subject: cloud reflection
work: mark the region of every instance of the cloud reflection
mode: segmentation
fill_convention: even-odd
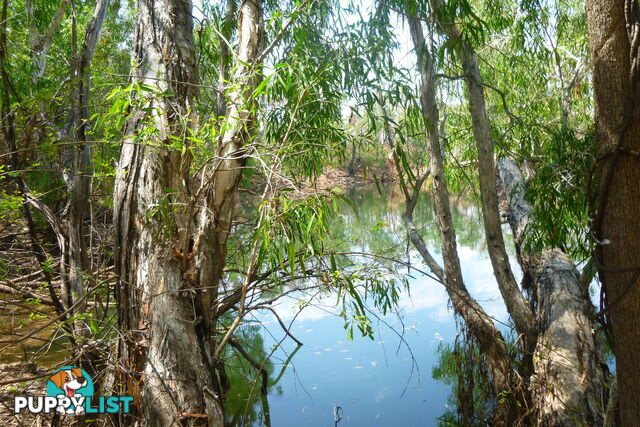
[[[459,246],[459,253],[464,276],[467,287],[471,294],[490,315],[503,322],[507,321],[508,316],[493,274],[491,263],[485,253],[469,247]],[[441,323],[449,323],[453,321],[453,312],[448,307],[448,297],[444,288],[441,284],[424,275],[414,272],[409,280],[410,292],[402,291],[399,298],[398,309],[400,313],[414,315],[418,312],[423,312],[422,317],[431,321]],[[321,319],[332,315],[337,316],[339,312],[336,303],[335,295],[328,294],[315,297],[312,303],[305,308],[297,315],[296,320],[302,323]],[[299,298],[288,296],[283,298],[273,307],[281,318],[286,321],[292,320],[299,310]],[[428,268],[418,262],[417,254],[411,253],[412,263],[422,270]],[[266,317],[272,321],[276,320],[274,316]],[[513,272],[518,272],[516,267]]]

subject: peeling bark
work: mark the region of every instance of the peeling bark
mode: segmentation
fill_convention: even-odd
[[[533,360],[534,373],[530,379],[531,398],[536,425],[552,426],[573,424],[579,422],[585,425],[602,425],[606,402],[605,364],[601,346],[595,333],[594,310],[588,295],[588,287],[582,286],[579,273],[569,258],[558,249],[545,250],[539,254],[526,252],[524,231],[529,224],[532,207],[524,198],[524,178],[517,164],[511,159],[502,159],[498,164],[499,180],[502,193],[508,202],[507,216],[512,229],[522,267],[530,276],[538,297],[536,316],[537,339]]]
[[[116,224],[116,266],[119,277],[117,292],[120,327],[126,334],[120,343],[120,359],[129,375],[125,376],[125,393],[139,398],[144,423],[150,425],[224,425],[222,379],[216,375],[224,369],[215,352],[214,327],[217,321],[214,305],[226,258],[226,243],[230,232],[236,194],[245,160],[243,148],[251,133],[253,93],[257,82],[255,60],[258,56],[262,35],[262,9],[260,1],[244,1],[240,6],[238,20],[238,62],[222,136],[218,145],[216,158],[202,169],[199,188],[191,189],[189,150],[172,149],[173,137],[183,135],[184,126],[195,127],[194,106],[198,77],[195,61],[191,2],[179,0],[139,0],[134,59],[138,65],[136,78],[139,83],[157,87],[164,96],[149,96],[143,110],[134,112],[130,118],[117,172],[115,194]],[[144,132],[145,138],[135,138]]]
[[[214,377],[214,367],[203,346],[209,338],[200,331],[203,314],[200,294],[185,278],[185,259],[178,258],[181,240],[188,240],[189,220],[181,206],[189,201],[188,174],[191,161],[189,150],[170,149],[171,137],[183,135],[183,126],[194,126],[193,106],[198,78],[195,57],[190,1],[166,0],[139,0],[134,52],[137,82],[158,89],[164,96],[153,94],[146,99],[146,111],[135,111],[130,117],[117,171],[114,196],[116,235],[116,268],[119,278],[116,291],[120,328],[124,335],[119,347],[121,363],[128,374],[124,376],[124,393],[135,397],[139,405],[134,409],[147,425],[195,425],[200,424],[223,425],[223,416],[220,392]],[[147,132],[145,138],[135,138],[141,132]],[[206,416],[199,419],[192,414]]]

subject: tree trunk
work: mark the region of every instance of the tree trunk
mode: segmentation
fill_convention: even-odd
[[[606,314],[616,360],[617,384],[621,425],[636,425],[640,419],[640,320],[640,286],[638,282],[640,274],[640,184],[640,163],[638,156],[640,149],[640,62],[639,48],[640,16],[638,2],[633,0],[611,0],[601,1],[587,0],[588,32],[591,50],[598,160],[595,166],[596,178],[599,183],[598,195],[592,208],[593,232],[599,243],[595,254],[600,278],[606,298]]]
[[[425,45],[421,21],[416,18],[410,18],[409,24],[422,80],[420,88],[420,100],[428,138],[428,149],[435,193],[434,203],[444,263],[444,270],[440,269],[433,257],[429,254],[422,238],[417,232],[412,220],[412,211],[418,196],[418,190],[407,202],[408,207],[404,217],[412,241],[434,273],[441,279],[457,314],[463,318],[469,330],[477,340],[482,352],[487,358],[489,369],[493,376],[492,383],[495,395],[501,400],[496,409],[494,422],[503,425],[512,425],[519,417],[518,403],[523,404],[521,396],[522,387],[512,368],[512,362],[501,333],[497,329],[492,320],[469,293],[464,284],[456,246],[455,230],[453,226],[443,160],[438,131],[438,111],[435,96],[435,74],[432,57]]]
[[[225,132],[220,136],[214,164],[205,168],[202,174],[201,186],[198,192],[204,201],[198,213],[196,238],[194,248],[194,260],[190,275],[196,283],[215,284],[204,291],[206,307],[214,307],[217,296],[217,285],[222,277],[226,256],[228,239],[235,210],[235,200],[246,159],[243,147],[247,144],[252,133],[254,125],[256,100],[253,93],[257,85],[260,64],[255,63],[259,58],[263,35],[262,4],[260,0],[244,0],[240,6],[238,14],[238,40],[237,55],[238,61],[234,77],[234,89],[228,96],[227,114],[224,125]],[[212,309],[205,320],[210,325],[215,324],[216,317],[222,314]]]
[[[117,295],[120,327],[124,335],[120,345],[120,360],[129,375],[125,376],[125,393],[139,398],[144,423],[151,425],[224,425],[222,387],[215,371],[223,369],[215,351],[214,328],[218,315],[214,307],[226,257],[226,244],[234,211],[236,194],[245,160],[242,148],[249,138],[253,116],[253,92],[256,86],[256,66],[262,35],[261,1],[243,1],[238,16],[238,62],[223,133],[214,159],[203,168],[198,189],[191,192],[189,140],[179,139],[185,148],[175,148],[175,139],[189,132],[184,127],[195,127],[194,102],[198,80],[195,58],[190,2],[178,0],[139,0],[135,48],[138,83],[158,87],[161,96],[145,96],[144,108],[134,112],[130,118],[117,172],[115,192],[116,228],[116,266],[119,276]]]
[[[525,180],[517,164],[512,159],[502,159],[498,164],[501,193],[508,203],[507,216],[512,229],[521,265],[530,278],[538,296],[536,322],[538,334],[533,359],[533,375],[530,382],[535,421],[537,425],[551,426],[575,424],[577,420],[584,425],[602,425],[606,404],[605,363],[601,346],[595,332],[594,309],[589,299],[588,288],[582,285],[578,271],[569,258],[558,249],[546,250],[541,253],[530,253],[525,250],[524,232],[529,223],[532,207],[524,198]]]
[[[35,23],[35,16],[34,3],[30,0],[25,0],[25,6],[28,23],[29,38],[32,61],[31,80],[32,84],[36,84],[44,75],[46,64],[47,55],[52,43],[54,34],[64,18],[66,10],[71,4],[73,0],[62,0],[58,9],[45,33],[41,35]]]
[[[108,0],[98,0],[92,18],[86,27],[84,40],[79,58],[72,60],[72,85],[70,110],[62,137],[69,145],[63,148],[63,158],[67,158],[63,173],[69,193],[69,203],[67,209],[65,237],[61,250],[62,255],[61,272],[63,294],[62,299],[65,308],[71,307],[77,299],[81,298],[86,294],[87,278],[91,270],[85,235],[84,219],[88,210],[91,193],[91,179],[93,175],[92,147],[86,133],[90,120],[89,108],[90,66],[105,17]],[[76,308],[75,312],[80,313],[85,312],[85,303]]]
[[[524,199],[522,175],[514,164],[505,164],[506,195],[510,200],[510,216],[521,263],[537,290],[533,295],[536,304],[530,304],[522,293],[513,275],[505,248],[498,205],[496,170],[482,83],[475,53],[461,38],[461,33],[454,23],[440,23],[449,39],[460,39],[459,51],[469,93],[469,108],[478,151],[479,176],[485,232],[493,268],[503,299],[519,333],[524,339],[523,349],[525,381],[518,381],[512,369],[517,362],[505,351],[501,336],[490,319],[457,281],[462,282],[457,254],[451,221],[437,128],[438,119],[435,98],[432,60],[425,48],[420,21],[412,19],[410,25],[422,77],[421,102],[429,139],[429,152],[434,179],[434,205],[441,237],[444,262],[444,278],[452,303],[479,344],[481,351],[487,358],[495,392],[499,402],[493,421],[508,424],[525,421],[537,425],[565,425],[578,421],[588,425],[601,425],[605,406],[605,385],[602,354],[594,332],[593,311],[586,288],[581,285],[576,268],[563,253],[553,250],[538,254],[527,254],[522,244],[523,234],[531,209]],[[411,240],[429,265],[435,264],[412,223],[410,215],[417,199],[417,193],[409,199],[405,217]],[[434,11],[442,2],[432,1]],[[438,276],[437,264],[432,270]],[[536,307],[535,317],[531,307]]]
[[[484,227],[489,255],[500,292],[509,313],[514,322],[517,332],[525,339],[525,347],[531,348],[535,332],[533,328],[533,314],[514,277],[506,250],[502,233],[496,191],[496,176],[493,141],[491,139],[490,127],[486,114],[486,109],[483,86],[475,52],[462,37],[462,33],[454,23],[439,22],[444,32],[449,39],[459,41],[459,53],[465,75],[465,80],[468,90],[469,108],[472,124],[472,128],[478,153],[478,168]],[[442,6],[442,0],[431,0],[432,12],[435,17],[437,9]]]
[[[236,12],[237,0],[226,0],[226,11],[225,15],[218,38],[220,60],[217,100],[216,108],[218,117],[224,117],[226,113],[227,101],[226,91],[229,81],[230,75],[229,71],[231,66],[230,61],[230,44],[232,39],[234,19]]]
[[[494,160],[494,148],[490,133],[490,128],[486,113],[485,98],[476,55],[469,46],[463,43],[462,62],[469,94],[469,106],[472,122],[472,126],[478,153],[478,168],[484,226],[488,250],[495,276],[502,296],[508,311],[514,322],[517,332],[523,335],[526,348],[530,345],[534,335],[533,318],[531,310],[514,277],[506,250],[501,227],[496,190],[496,172]]]
[[[210,338],[203,333],[201,326],[203,311],[200,293],[186,280],[185,257],[180,252],[183,240],[189,240],[190,221],[183,208],[189,201],[188,174],[191,161],[189,150],[169,147],[193,126],[197,80],[191,2],[179,0],[139,0],[134,52],[134,61],[137,66],[135,78],[137,83],[158,88],[158,93],[143,93],[144,110],[137,110],[130,117],[117,171],[114,198],[116,233],[116,269],[119,279],[116,291],[120,326],[123,336],[119,347],[121,364],[129,375],[125,376],[124,393],[135,397],[139,404],[135,409],[145,424],[163,426],[184,424],[191,425],[202,424],[223,425],[222,396],[215,380],[213,364],[203,345]]]

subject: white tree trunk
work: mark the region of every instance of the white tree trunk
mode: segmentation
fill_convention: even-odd
[[[138,83],[157,88],[159,93],[141,95],[147,111],[137,111],[132,114],[127,127],[128,138],[123,142],[117,173],[114,197],[116,230],[116,268],[120,279],[116,292],[121,330],[124,335],[120,345],[120,360],[129,374],[124,379],[124,392],[135,396],[140,406],[134,408],[145,424],[163,426],[185,424],[223,425],[222,396],[214,374],[214,366],[204,345],[210,338],[201,325],[204,314],[200,293],[185,278],[185,259],[179,257],[182,242],[190,239],[190,219],[183,208],[189,201],[188,174],[191,161],[189,151],[168,147],[176,141],[170,137],[183,135],[185,125],[193,128],[196,90],[198,79],[195,57],[191,2],[181,0],[139,0],[134,56]]]

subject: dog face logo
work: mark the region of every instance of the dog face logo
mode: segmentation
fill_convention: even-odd
[[[84,412],[82,405],[74,405],[74,402],[84,403],[84,398],[93,396],[94,392],[93,382],[87,373],[79,367],[70,366],[66,366],[54,372],[47,383],[47,395],[59,398],[61,402],[69,402],[68,406],[60,405],[57,409],[58,413],[73,414],[79,415]]]
[[[87,385],[87,381],[80,368],[73,368],[66,370],[62,369],[48,379],[52,382],[60,389],[62,389],[67,397],[73,397],[77,391]]]

